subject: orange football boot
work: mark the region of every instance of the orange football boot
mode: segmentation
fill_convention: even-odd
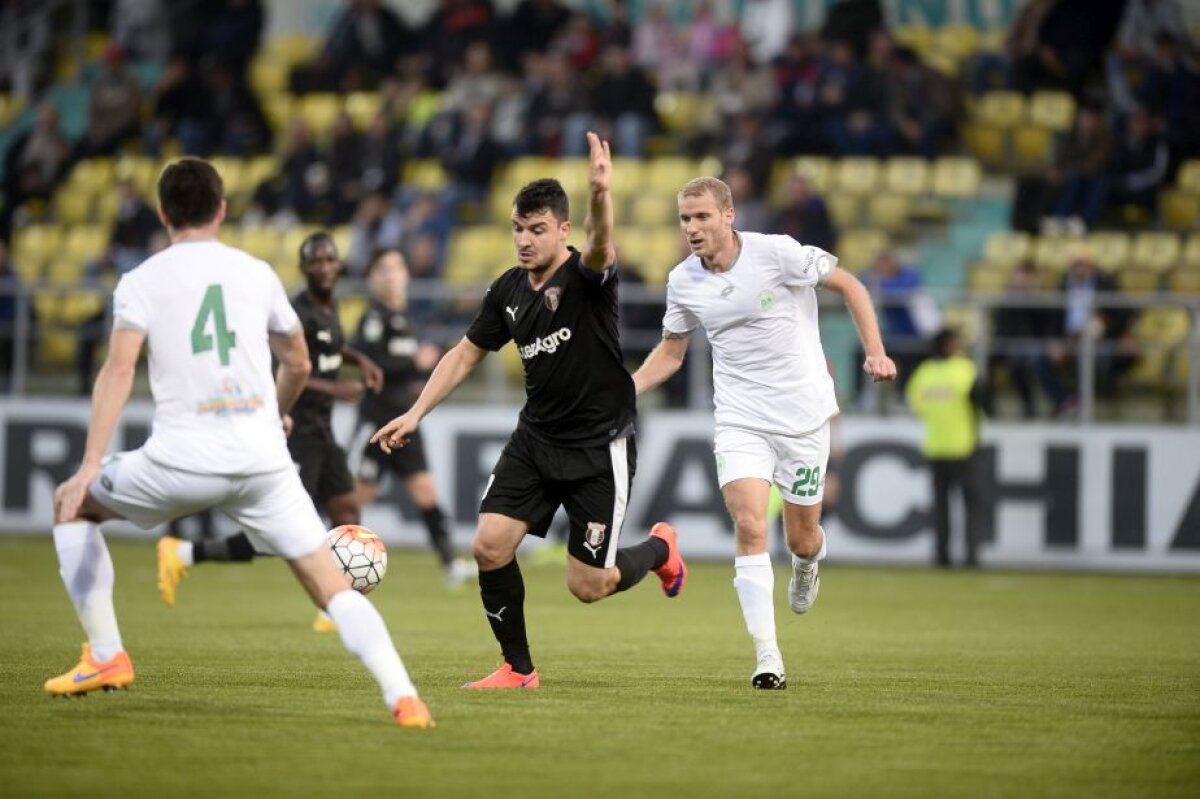
[[[535,667],[531,674],[523,674],[516,672],[508,662],[504,662],[502,666],[494,672],[486,677],[476,681],[465,683],[462,687],[472,689],[520,689],[524,688],[535,689],[540,687],[540,677]]]
[[[436,725],[426,704],[418,696],[407,696],[398,699],[392,712],[397,725],[404,728],[421,729],[434,728]]]
[[[687,569],[678,547],[677,538],[677,533],[672,526],[664,522],[659,522],[652,527],[649,535],[662,539],[667,544],[669,552],[666,562],[660,567],[654,570],[655,574],[660,578],[664,594],[669,598],[675,598],[681,591],[687,578]]]
[[[126,688],[134,681],[134,672],[131,661],[127,653],[122,651],[107,661],[99,662],[93,659],[89,643],[84,643],[82,649],[81,660],[72,670],[46,681],[44,688],[47,693],[56,696],[67,696],[80,695],[97,690],[109,691]]]

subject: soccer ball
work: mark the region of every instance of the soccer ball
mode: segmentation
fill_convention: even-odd
[[[386,572],[387,564],[387,552],[385,544],[377,534],[365,527],[354,525],[341,525],[329,531],[327,535],[330,547],[335,561],[346,575],[352,588],[363,594],[367,594],[379,585]]]

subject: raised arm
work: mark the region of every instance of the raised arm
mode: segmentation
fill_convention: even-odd
[[[91,484],[99,474],[101,462],[106,452],[121,412],[131,393],[138,358],[145,339],[145,333],[138,329],[118,327],[112,331],[107,357],[97,374],[92,395],[92,410],[83,459],[76,473],[56,490],[56,521],[69,521],[75,519]]]
[[[588,208],[584,224],[586,241],[582,255],[583,265],[592,271],[603,271],[615,262],[615,250],[612,240],[614,213],[611,195],[612,163],[609,144],[592,132],[587,132],[590,159]]]
[[[412,407],[404,414],[395,418],[375,432],[369,442],[379,444],[384,451],[389,453],[395,448],[404,446],[423,418],[452,393],[474,370],[489,352],[477,346],[465,337],[441,358]]]
[[[635,386],[636,394],[640,395],[660,385],[678,371],[684,361],[689,341],[689,335],[664,330],[663,337],[632,376]]]
[[[890,381],[896,378],[896,367],[893,361],[886,355],[877,319],[869,292],[859,279],[852,274],[836,266],[825,282],[825,287],[842,295],[856,326],[865,354],[863,369],[875,382]]]

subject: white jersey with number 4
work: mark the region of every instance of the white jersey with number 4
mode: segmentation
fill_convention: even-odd
[[[155,404],[152,432],[143,449],[148,458],[163,465],[200,474],[239,475],[263,473],[291,466],[279,414],[267,334],[294,332],[300,324],[279,278],[268,264],[241,251],[214,241],[179,242],[151,257],[121,279],[114,293],[114,327],[138,329],[146,334],[150,381]]]
[[[708,271],[694,254],[675,267],[669,275],[664,330],[678,334],[688,334],[699,325],[705,328],[712,350],[716,426],[740,427],[768,433],[800,435],[817,429],[838,412],[833,383],[829,374],[819,334],[816,286],[826,281],[838,259],[819,248],[802,245],[789,236],[738,232],[741,249],[731,268],[722,274]]]

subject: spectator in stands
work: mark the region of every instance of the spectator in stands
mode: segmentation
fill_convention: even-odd
[[[654,105],[656,89],[651,77],[643,70],[632,63],[628,48],[619,44],[609,44],[605,48],[599,73],[588,94],[588,113],[572,115],[567,121],[567,128],[564,132],[564,154],[577,157],[585,155],[586,131],[595,130],[604,138],[612,141],[614,154],[636,157],[645,157],[645,138],[657,129],[657,117]]]
[[[767,139],[762,116],[744,114],[732,119],[724,132],[719,155],[722,165],[727,169],[741,168],[747,172],[750,180],[749,192],[756,196],[765,196],[773,167],[773,155]],[[760,230],[760,227],[752,228],[746,228]],[[742,208],[738,207],[739,215]]]
[[[1107,177],[1112,150],[1112,140],[1109,128],[1098,103],[1087,101],[1080,105],[1072,131],[1059,145],[1049,175],[1050,183],[1059,188],[1052,215],[1062,219],[1078,216],[1089,229],[1095,227],[1105,202]]]
[[[589,14],[582,12],[575,12],[570,17],[567,24],[552,43],[551,48],[565,53],[572,68],[580,74],[590,71],[600,57],[602,47],[604,43],[596,24]]]
[[[770,212],[762,192],[755,183],[747,168],[739,166],[731,166],[725,170],[722,179],[729,185],[736,212],[736,224],[739,229],[759,231],[768,229],[770,221]]]
[[[555,48],[541,62],[541,75],[530,96],[528,114],[533,139],[532,148],[538,154],[557,157],[561,152],[566,121],[571,115],[584,113],[585,101],[576,70],[572,68],[566,52]]]
[[[701,0],[695,3],[691,20],[682,27],[680,34],[687,51],[691,71],[677,88],[695,91],[705,88],[721,65],[727,61],[733,49],[733,43],[739,39],[737,26],[720,21],[714,13],[712,0]]]
[[[137,266],[148,256],[153,238],[163,230],[157,214],[145,200],[135,183],[130,178],[123,178],[118,183],[119,204],[110,239],[110,251],[118,273],[123,274]]]
[[[769,112],[776,103],[774,75],[769,67],[761,66],[753,61],[751,51],[745,42],[737,40],[728,63],[712,77],[710,92],[717,117],[715,121],[719,130],[725,130],[734,118],[746,115],[763,116]]]
[[[1096,299],[1119,296],[1120,291],[1115,281],[1097,269],[1093,252],[1087,244],[1079,243],[1072,248],[1068,270],[1062,281],[1061,289],[1065,296],[1060,329],[1066,337],[1069,348],[1065,355],[1076,355],[1083,336],[1091,336],[1098,343],[1094,364],[1097,394],[1110,395],[1116,388],[1119,380],[1134,363],[1130,353],[1137,352],[1131,329],[1134,313],[1133,309],[1118,307],[1097,307]]]
[[[862,275],[862,281],[879,303],[881,329],[888,342],[888,348],[897,367],[897,385],[902,393],[912,371],[927,349],[926,337],[939,326],[935,305],[931,308],[932,301],[923,290],[923,280],[920,270],[914,265],[901,263],[892,250],[884,250],[876,258],[871,269]],[[861,396],[865,387],[860,369],[856,373],[856,391]],[[865,356],[860,350],[858,361],[862,361]]]
[[[80,157],[104,156],[114,153],[124,141],[137,135],[141,126],[141,89],[136,76],[127,66],[124,53],[119,45],[111,42],[105,49],[103,60],[103,69],[92,86],[89,105],[88,126],[84,137],[76,148]]]
[[[504,77],[495,65],[491,46],[487,41],[473,41],[467,46],[461,68],[455,68],[442,96],[442,110],[456,119],[473,107],[482,103],[492,107],[502,93]]]
[[[827,148],[826,138],[820,118],[822,111],[818,95],[823,70],[815,42],[805,34],[794,34],[790,39],[785,52],[774,64],[775,95],[776,103],[770,114],[770,139],[776,143],[775,151],[782,155],[793,155],[799,153],[825,152]]]
[[[390,72],[398,55],[413,45],[412,34],[399,16],[380,0],[348,0],[342,13],[335,19],[320,57],[293,76],[294,87],[300,91],[370,89],[378,86],[380,78]]]
[[[198,85],[192,81],[185,67],[182,73],[176,72],[167,88],[172,106],[168,111],[174,114],[174,133],[186,153],[204,156],[219,154],[245,156],[265,151],[271,140],[270,130],[257,99],[244,78],[214,56],[207,56],[199,66],[196,75]],[[160,94],[160,107],[164,99]]]
[[[802,244],[813,246],[829,252],[836,252],[836,234],[823,198],[813,192],[807,178],[797,171],[788,178],[788,203],[777,212],[769,228],[772,233],[789,235]]]
[[[363,168],[364,137],[356,130],[349,114],[342,110],[335,119],[324,158],[329,170],[329,180],[332,188],[329,215],[325,221],[326,226],[340,226],[348,221],[365,193],[360,180]]]
[[[351,196],[357,201],[368,193],[379,192],[390,196],[396,186],[402,163],[398,135],[392,123],[392,116],[382,110],[372,120],[360,142],[361,149],[357,156],[358,167],[357,174],[353,179]]]
[[[281,158],[278,179],[270,181],[278,187],[277,207],[279,211],[290,213],[296,221],[318,222],[320,207],[326,191],[328,182],[327,169],[315,144],[312,140],[309,128],[302,119],[296,118],[290,125]]]
[[[1109,195],[1109,202],[1114,205],[1130,205],[1141,208],[1149,215],[1153,215],[1158,191],[1166,181],[1170,160],[1169,148],[1159,129],[1159,122],[1145,108],[1138,108],[1129,116],[1117,138],[1113,156]]]
[[[662,0],[650,0],[641,17],[632,27],[631,56],[634,64],[658,76],[660,86],[674,85],[674,72],[682,60],[686,64],[686,55],[676,29],[669,16],[668,8]]]
[[[507,25],[512,43],[512,51],[516,58],[513,66],[521,65],[527,52],[545,53],[559,33],[565,28],[570,17],[570,10],[559,0],[521,0],[513,11]]]
[[[955,136],[957,121],[961,114],[961,105],[956,84],[940,72],[923,64],[915,52],[907,47],[897,47],[891,52],[888,62],[888,90],[891,127],[896,131],[901,147],[905,152],[917,154],[927,158],[936,157]]]
[[[431,57],[431,79],[436,88],[445,86],[455,67],[464,61],[467,48],[475,41],[491,41],[495,32],[495,15],[489,0],[441,0],[440,5],[429,19],[419,36],[420,41]]]
[[[264,14],[260,0],[211,0],[200,6],[201,14],[198,25],[201,37],[201,56],[215,56],[236,78],[244,78],[249,64],[258,48],[264,22]]]
[[[739,17],[741,37],[749,47],[753,60],[760,64],[770,64],[783,53],[793,29],[792,0],[745,0],[741,8]]]
[[[1125,0],[1051,0],[1047,2],[1031,1],[1034,9],[1023,33],[1026,39],[1026,55],[1014,64],[1014,83],[1023,90],[1042,88],[1061,88],[1079,96],[1087,80],[1100,63],[1101,56],[1113,39]]]
[[[1038,383],[1056,411],[1064,406],[1069,396],[1052,363],[1051,353],[1060,331],[1057,326],[1060,314],[1056,309],[1031,303],[1028,298],[1039,290],[1037,273],[1033,262],[1025,259],[1014,268],[1004,298],[1006,303],[995,310],[993,317],[994,352],[989,361],[989,372],[1005,368],[1019,399],[1023,419],[1033,419],[1038,415],[1033,383]],[[989,391],[987,413],[994,414],[993,398]]]
[[[1154,59],[1144,68],[1144,79],[1139,87],[1138,97],[1152,113],[1163,120],[1164,134],[1176,157],[1187,157],[1200,152],[1200,64],[1185,57],[1186,42],[1167,32],[1156,34]]]
[[[448,178],[445,203],[456,214],[464,204],[480,207],[486,202],[494,171],[502,160],[503,153],[491,133],[492,109],[487,104],[479,103],[466,108],[454,135],[442,141],[437,156]]]
[[[32,306],[22,291],[21,281],[14,272],[7,245],[0,239],[0,393],[7,394],[13,391],[14,368],[16,352],[16,330],[18,314],[23,302],[28,312],[32,313]]]
[[[39,106],[33,127],[12,141],[5,156],[4,180],[5,200],[0,223],[0,231],[7,236],[13,214],[28,200],[48,200],[59,180],[65,173],[70,160],[72,148],[70,142],[60,131],[58,111],[54,104],[48,101]]]
[[[874,31],[884,28],[885,22],[880,0],[838,0],[829,9],[820,33],[822,39],[828,42],[841,41],[849,43],[856,58],[866,58],[870,36]]]
[[[121,46],[130,57],[136,59],[141,58],[164,62],[172,50],[172,26],[163,0],[115,0],[111,7],[110,20],[110,29],[113,41]]]
[[[364,197],[357,209],[351,223],[349,250],[345,258],[346,273],[358,277],[364,276],[371,259],[376,252],[387,249],[399,249],[404,231],[404,216],[390,201],[386,195],[379,193],[371,193]]]
[[[837,155],[884,155],[892,150],[895,134],[887,123],[885,90],[883,75],[856,60],[852,46],[847,41],[835,41],[830,44],[830,60],[822,76],[818,92],[822,115],[833,150]]]

